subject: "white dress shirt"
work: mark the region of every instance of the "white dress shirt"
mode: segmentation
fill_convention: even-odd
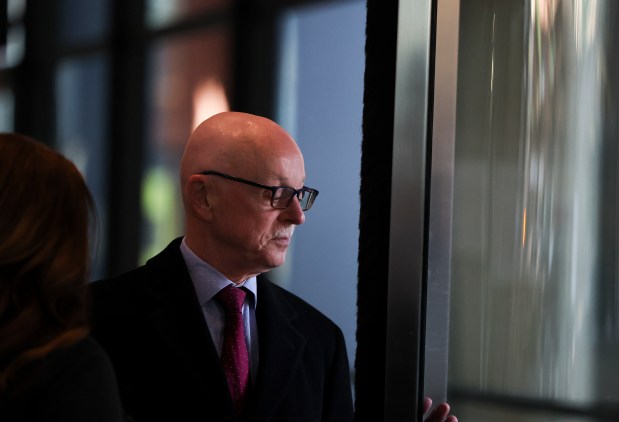
[[[216,294],[229,284],[236,285],[190,250],[183,237],[180,249],[187,267],[212,338],[218,353],[221,357],[223,342],[225,319],[224,310],[215,298]],[[236,287],[245,287],[247,293],[243,306],[243,312],[246,340],[250,356],[250,368],[252,381],[256,379],[258,364],[258,335],[256,319],[257,289],[256,277],[251,277]]]

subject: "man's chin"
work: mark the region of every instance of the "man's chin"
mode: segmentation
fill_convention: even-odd
[[[285,262],[285,254],[280,255],[282,256],[275,256],[269,257],[264,264],[265,268],[264,272],[268,271],[281,267]]]

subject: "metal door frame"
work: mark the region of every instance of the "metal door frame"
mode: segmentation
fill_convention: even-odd
[[[432,350],[429,356],[428,391],[436,402],[445,399],[447,378],[447,353],[451,232],[451,209],[453,185],[453,151],[455,132],[455,110],[459,0],[401,0],[399,4],[394,125],[390,237],[385,384],[385,421],[421,420],[425,359],[425,350]],[[426,303],[429,310],[428,330],[430,334],[426,339]]]

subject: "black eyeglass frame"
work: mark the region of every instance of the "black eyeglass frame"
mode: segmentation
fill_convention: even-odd
[[[272,208],[277,209],[284,209],[288,207],[294,197],[297,197],[303,211],[309,210],[312,206],[319,192],[318,190],[304,186],[300,189],[296,189],[289,186],[271,186],[265,185],[245,179],[214,171],[208,170],[207,171],[199,172],[200,175],[212,175],[221,177],[230,180],[271,191],[271,199],[270,203]],[[295,192],[294,193],[282,208],[275,205],[276,192],[281,189],[291,191]],[[307,201],[303,201],[307,194],[309,195]]]

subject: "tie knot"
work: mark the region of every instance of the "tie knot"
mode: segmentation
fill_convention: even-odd
[[[216,298],[219,302],[224,308],[226,313],[242,313],[243,304],[246,294],[242,288],[238,288],[231,285],[229,285],[222,289],[216,294]]]

